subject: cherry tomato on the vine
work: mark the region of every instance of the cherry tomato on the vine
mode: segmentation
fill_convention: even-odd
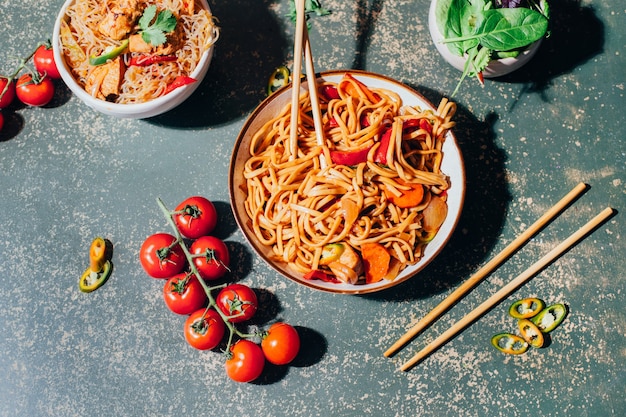
[[[33,78],[32,74],[27,73],[19,77],[16,86],[16,94],[19,100],[25,104],[30,106],[37,107],[43,106],[49,103],[52,99],[54,95],[54,85],[49,77],[37,78],[39,77]]]
[[[139,255],[141,264],[148,275],[154,278],[169,278],[181,272],[186,264],[186,258],[174,236],[166,233],[157,233],[148,237],[142,244]]]
[[[226,327],[220,315],[214,309],[200,309],[191,314],[187,319],[184,325],[184,336],[188,343],[193,347],[200,350],[208,350],[213,349],[219,345],[224,335]]]
[[[256,294],[250,287],[242,284],[231,284],[221,290],[216,297],[216,303],[218,308],[227,316],[232,316],[228,320],[233,323],[246,321],[253,317],[257,310],[258,306],[258,302]]]
[[[59,72],[54,59],[52,47],[49,45],[40,45],[34,53],[33,60],[35,67],[40,74],[44,75],[44,74],[53,79],[58,79],[62,77]]]
[[[203,307],[208,299],[202,286],[195,275],[182,272],[168,279],[163,288],[163,293],[165,302],[169,309],[176,314],[185,315],[190,314]]]
[[[190,239],[196,239],[203,236],[208,235],[213,231],[217,223],[218,218],[216,209],[211,201],[201,196],[193,196],[186,199],[176,207],[173,219],[178,229],[182,235]]]
[[[225,243],[217,237],[211,236],[202,236],[193,242],[191,246],[190,251],[193,257],[193,261],[201,277],[206,280],[213,280],[222,277],[228,270],[230,259],[229,250]]]
[[[300,339],[297,330],[292,326],[286,323],[280,322],[271,325],[261,343],[261,347],[266,359],[270,362],[276,365],[285,365],[291,362],[298,354],[300,347]]]
[[[9,81],[9,79],[4,77],[0,77],[0,109],[8,107],[12,102],[15,96],[15,84],[13,81]],[[8,83],[8,88],[7,86]],[[5,90],[6,87],[6,92]]]
[[[260,346],[246,339],[240,339],[231,348],[230,356],[225,363],[226,374],[233,380],[239,382],[250,382],[258,378],[262,373],[265,363],[265,358]]]

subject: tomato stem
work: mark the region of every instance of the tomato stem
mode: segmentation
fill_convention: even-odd
[[[26,64],[35,54],[38,48],[45,43],[39,43],[32,53],[25,58],[16,57],[19,63],[15,71],[10,75],[6,78],[7,82],[3,89],[0,93],[0,101],[8,90],[9,86],[13,81],[26,66]]]
[[[227,284],[223,284],[211,287],[202,279],[198,270],[193,261],[196,256],[192,255],[184,242],[183,237],[176,225],[173,218],[173,212],[169,210],[161,199],[157,197],[157,204],[165,216],[169,224],[174,231],[176,239],[173,244],[178,244],[181,248],[186,257],[192,273],[197,277],[208,298],[208,303],[207,310],[212,307],[217,312],[224,322],[229,331],[229,335],[225,353],[230,352],[230,347],[235,334],[242,338],[248,338],[249,336],[239,331],[234,324],[229,321],[229,317],[218,308],[216,301],[211,292],[216,289],[224,288]],[[206,256],[206,254],[202,254],[201,256]]]

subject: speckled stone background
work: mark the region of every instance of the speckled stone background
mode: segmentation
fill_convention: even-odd
[[[468,190],[465,209],[455,235],[439,258],[415,278],[386,292],[365,296],[346,296],[315,292],[277,276],[252,254],[229,211],[227,172],[232,145],[247,115],[262,99],[267,76],[276,65],[291,63],[293,32],[286,1],[211,0],[211,6],[223,29],[208,77],[186,104],[162,116],[147,120],[119,120],[91,111],[59,83],[54,101],[43,109],[16,106],[4,111],[5,124],[0,141],[0,417],[87,416],[619,416],[626,410],[625,227],[621,212],[506,300],[408,373],[396,370],[407,358],[608,205],[623,211],[626,200],[624,100],[626,57],[625,6],[623,2],[553,1],[553,33],[529,65],[513,75],[486,82],[484,88],[469,79],[455,98],[459,107],[456,132],[466,162]],[[263,309],[256,321],[261,325],[281,318],[298,326],[304,349],[291,367],[270,367],[259,382],[236,385],[226,377],[219,353],[194,351],[182,338],[182,318],[167,311],[161,296],[162,282],[148,278],[138,263],[138,250],[146,235],[169,230],[155,203],[157,195],[172,206],[193,193],[215,199],[222,220],[216,234],[226,240],[236,260],[231,278],[252,285],[259,293]],[[316,70],[358,68],[381,73],[404,81],[435,103],[452,92],[460,74],[441,59],[429,37],[427,23],[428,0],[322,0],[332,15],[310,19]],[[592,187],[567,211],[396,357],[384,358],[381,352],[581,180]],[[505,311],[512,300],[529,295],[569,305],[570,314],[546,348],[513,357],[496,352],[488,342],[493,333],[515,330]],[[10,73],[15,61],[51,35],[60,0],[0,0],[0,72]],[[100,234],[114,243],[114,273],[105,286],[90,295],[78,292],[77,279],[86,266],[89,243]]]

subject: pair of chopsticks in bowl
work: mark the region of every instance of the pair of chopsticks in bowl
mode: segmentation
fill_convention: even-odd
[[[299,100],[301,80],[302,57],[305,56],[305,65],[307,76],[307,83],[310,97],[316,135],[317,145],[324,146],[323,128],[321,112],[318,97],[316,82],[316,76],[306,22],[305,9],[305,0],[295,0],[296,10],[296,28],[294,46],[294,60],[292,74],[291,118],[290,141],[290,151],[291,159],[296,159],[298,150],[297,137],[299,113]]]
[[[517,251],[568,207],[584,192],[588,189],[588,184],[580,183],[492,259],[461,285],[410,329],[385,352],[384,356],[389,357],[395,354],[457,302],[484,278],[492,272]],[[403,371],[408,371],[413,367],[495,306],[530,279],[566,252],[608,219],[615,213],[614,209],[608,207],[596,216],[507,284],[456,323],[417,353],[399,368]]]

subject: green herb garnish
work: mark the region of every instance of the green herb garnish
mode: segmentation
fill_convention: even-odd
[[[520,50],[547,35],[548,31],[549,7],[546,0],[529,0],[523,4],[529,7],[523,7],[519,1],[509,7],[495,7],[492,0],[437,0],[436,17],[437,24],[450,51],[456,55],[467,57],[465,67],[460,81],[452,95],[456,93],[463,79],[467,76],[480,76],[491,60],[509,56],[517,56]]]
[[[305,14],[308,20],[309,14],[313,13],[318,16],[323,16],[331,14],[330,10],[323,8],[319,0],[305,0]],[[288,16],[295,22],[297,18],[297,12],[294,0],[291,0],[289,4],[289,12]]]
[[[177,21],[170,10],[163,10],[157,14],[157,8],[154,4],[145,9],[143,15],[138,21],[142,38],[145,42],[157,46],[164,44],[167,41],[166,34],[171,32],[176,28]]]

